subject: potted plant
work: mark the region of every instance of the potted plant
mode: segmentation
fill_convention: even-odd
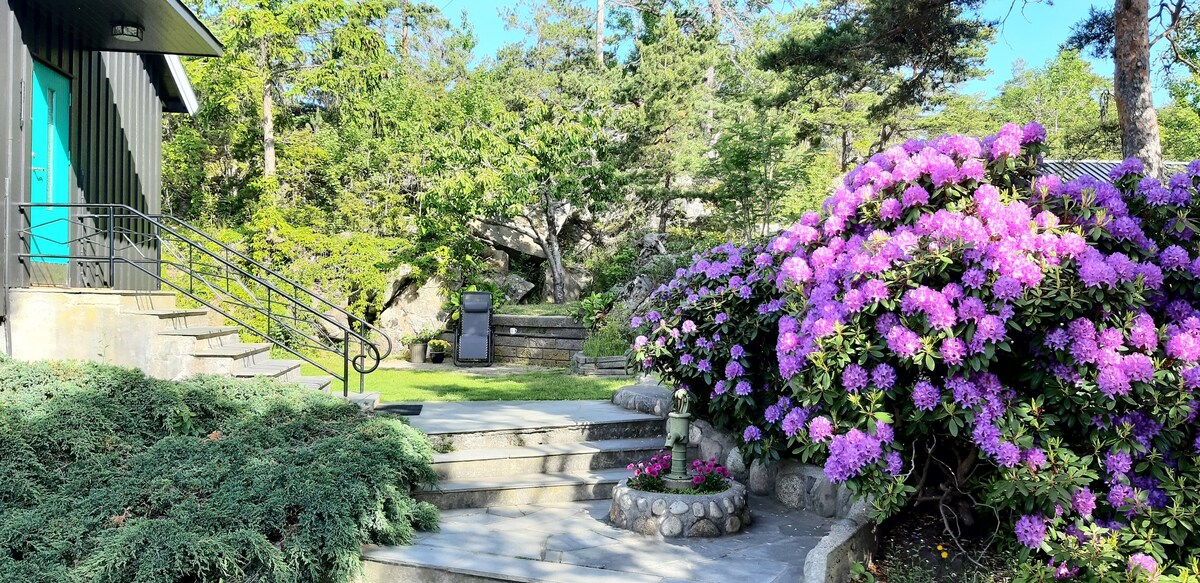
[[[433,339],[428,342],[428,355],[431,361],[436,364],[440,364],[444,361],[446,354],[450,348],[450,343],[444,340],[438,339]]]
[[[436,328],[427,328],[419,331],[412,335],[402,337],[401,341],[408,346],[409,352],[409,362],[417,364],[425,363],[426,358],[428,342],[440,335],[441,331]]]

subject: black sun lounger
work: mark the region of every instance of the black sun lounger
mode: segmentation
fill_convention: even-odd
[[[492,294],[488,292],[462,292],[461,311],[454,352],[454,364],[461,366],[490,366],[493,362],[492,303]]]

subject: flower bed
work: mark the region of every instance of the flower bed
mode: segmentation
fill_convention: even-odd
[[[626,479],[615,486],[609,517],[612,524],[618,527],[647,535],[655,535],[668,538],[691,537],[711,537],[735,533],[750,524],[751,518],[747,503],[746,490],[742,484],[730,481],[728,488],[721,492],[706,494],[688,494],[664,492],[650,492],[631,488]]]
[[[702,255],[654,294],[652,310],[635,318],[637,359],[671,385],[689,387],[700,401],[700,410],[714,425],[740,435],[746,459],[796,458],[823,464],[827,478],[871,499],[878,519],[918,502],[932,502],[954,513],[995,512],[1006,526],[1002,536],[1027,558],[1028,577],[1074,576],[1111,580],[1188,573],[1188,549],[1200,546],[1195,522],[1200,501],[1193,479],[1200,471],[1196,389],[1200,387],[1200,200],[1200,160],[1165,182],[1143,176],[1140,162],[1126,161],[1112,173],[1112,184],[1085,177],[1068,182],[1038,174],[1044,132],[1034,124],[1008,127],[983,140],[956,135],[894,147],[851,172],[823,208],[761,246],[726,244]]]

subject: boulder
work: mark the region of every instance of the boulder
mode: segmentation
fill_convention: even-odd
[[[399,347],[401,338],[426,329],[435,328],[444,328],[448,319],[448,313],[442,308],[447,300],[442,290],[441,282],[432,278],[421,284],[411,283],[393,296],[379,316],[378,325],[393,341]]]
[[[485,262],[494,276],[500,278],[507,276],[510,272],[510,257],[508,253],[502,250],[494,248],[489,248],[484,252]]]
[[[569,266],[565,268],[564,292],[565,296],[564,301],[573,301],[578,300],[582,297],[582,293],[591,283],[591,277],[586,270],[581,267]],[[553,279],[548,266],[545,271],[545,285],[543,291],[544,297],[549,298],[553,298]]]
[[[513,273],[509,273],[506,275],[492,280],[503,292],[508,303],[514,304],[519,302],[523,299],[535,288],[535,284],[528,281]]]
[[[474,235],[496,247],[544,259],[547,257],[544,251],[535,239],[507,226],[478,222],[474,222],[470,226]]]
[[[315,318],[317,324],[326,338],[334,342],[342,342],[345,338],[345,330],[349,325],[349,321],[345,314],[338,310],[331,308],[322,314],[324,318]],[[344,303],[338,302],[343,309],[347,308]]]

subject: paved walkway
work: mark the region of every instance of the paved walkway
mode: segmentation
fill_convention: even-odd
[[[753,524],[741,533],[718,538],[661,540],[615,528],[607,522],[610,500],[443,511],[440,532],[419,534],[414,545],[405,547],[365,547],[363,558],[371,562],[432,568],[468,577],[493,577],[514,581],[661,583],[792,582],[801,580],[806,555],[829,530],[832,520],[786,509],[769,497],[750,497]]]
[[[648,415],[619,407],[608,401],[480,401],[428,402],[420,403],[423,407],[421,415],[409,418],[410,424],[428,434],[535,429],[572,426],[582,424],[610,423],[624,421],[639,421],[653,417]]]

